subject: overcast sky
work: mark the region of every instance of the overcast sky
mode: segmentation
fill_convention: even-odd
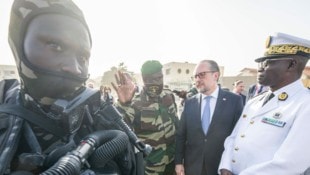
[[[243,67],[256,68],[257,66],[253,60],[263,55],[266,37],[276,32],[283,32],[310,40],[310,0],[304,0],[181,0],[75,0],[83,10],[90,28],[93,40],[93,46],[90,64],[90,71],[91,77],[99,76],[112,67],[124,62],[130,71],[139,72],[142,63],[149,59],[156,59],[163,63],[174,62],[184,62],[197,63],[203,59],[212,59],[218,62],[220,66],[225,66],[224,75],[236,75]],[[0,0],[0,64],[11,64],[15,63],[7,43],[7,32],[9,17],[9,12],[12,0]]]

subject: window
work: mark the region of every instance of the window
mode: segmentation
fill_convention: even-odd
[[[11,70],[5,70],[4,73],[5,77],[6,76],[14,75],[15,73],[15,71]]]
[[[179,68],[177,71],[179,74],[183,71]]]
[[[166,69],[166,73],[164,74],[169,75],[170,73],[170,69]]]

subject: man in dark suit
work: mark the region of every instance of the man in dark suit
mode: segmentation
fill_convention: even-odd
[[[249,100],[254,97],[264,92],[268,91],[269,87],[268,89],[268,86],[264,86],[258,83],[251,85],[249,88],[247,96],[247,100]]]
[[[194,75],[195,84],[199,93],[185,101],[184,109],[182,113],[179,127],[176,139],[176,153],[175,160],[176,166],[175,168],[177,175],[216,175],[223,150],[224,150],[224,141],[227,136],[230,135],[242,111],[243,107],[242,98],[238,95],[222,90],[218,85],[218,80],[220,74],[218,64],[212,60],[203,60],[195,66]]]
[[[241,96],[242,97],[243,105],[245,105],[246,101],[246,96],[242,94],[244,90],[245,86],[243,81],[242,80],[238,80],[233,83],[233,88],[232,92],[236,94]]]

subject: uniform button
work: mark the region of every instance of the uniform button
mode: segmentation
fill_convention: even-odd
[[[254,123],[253,119],[251,122],[250,120],[250,124],[254,124]]]
[[[232,162],[233,163],[237,162],[233,159]]]
[[[245,136],[245,134],[243,134],[242,133],[241,138],[244,138]]]
[[[235,147],[234,150],[237,151],[240,149],[237,147]]]
[[[245,114],[244,113],[242,117],[245,118],[248,116]]]

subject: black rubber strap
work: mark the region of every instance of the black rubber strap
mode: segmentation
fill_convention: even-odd
[[[0,107],[0,112],[15,115],[28,121],[32,123],[55,135],[55,136],[62,137],[66,135],[63,128],[59,127],[55,121],[47,117],[43,117],[21,106],[9,104],[1,104]]]

